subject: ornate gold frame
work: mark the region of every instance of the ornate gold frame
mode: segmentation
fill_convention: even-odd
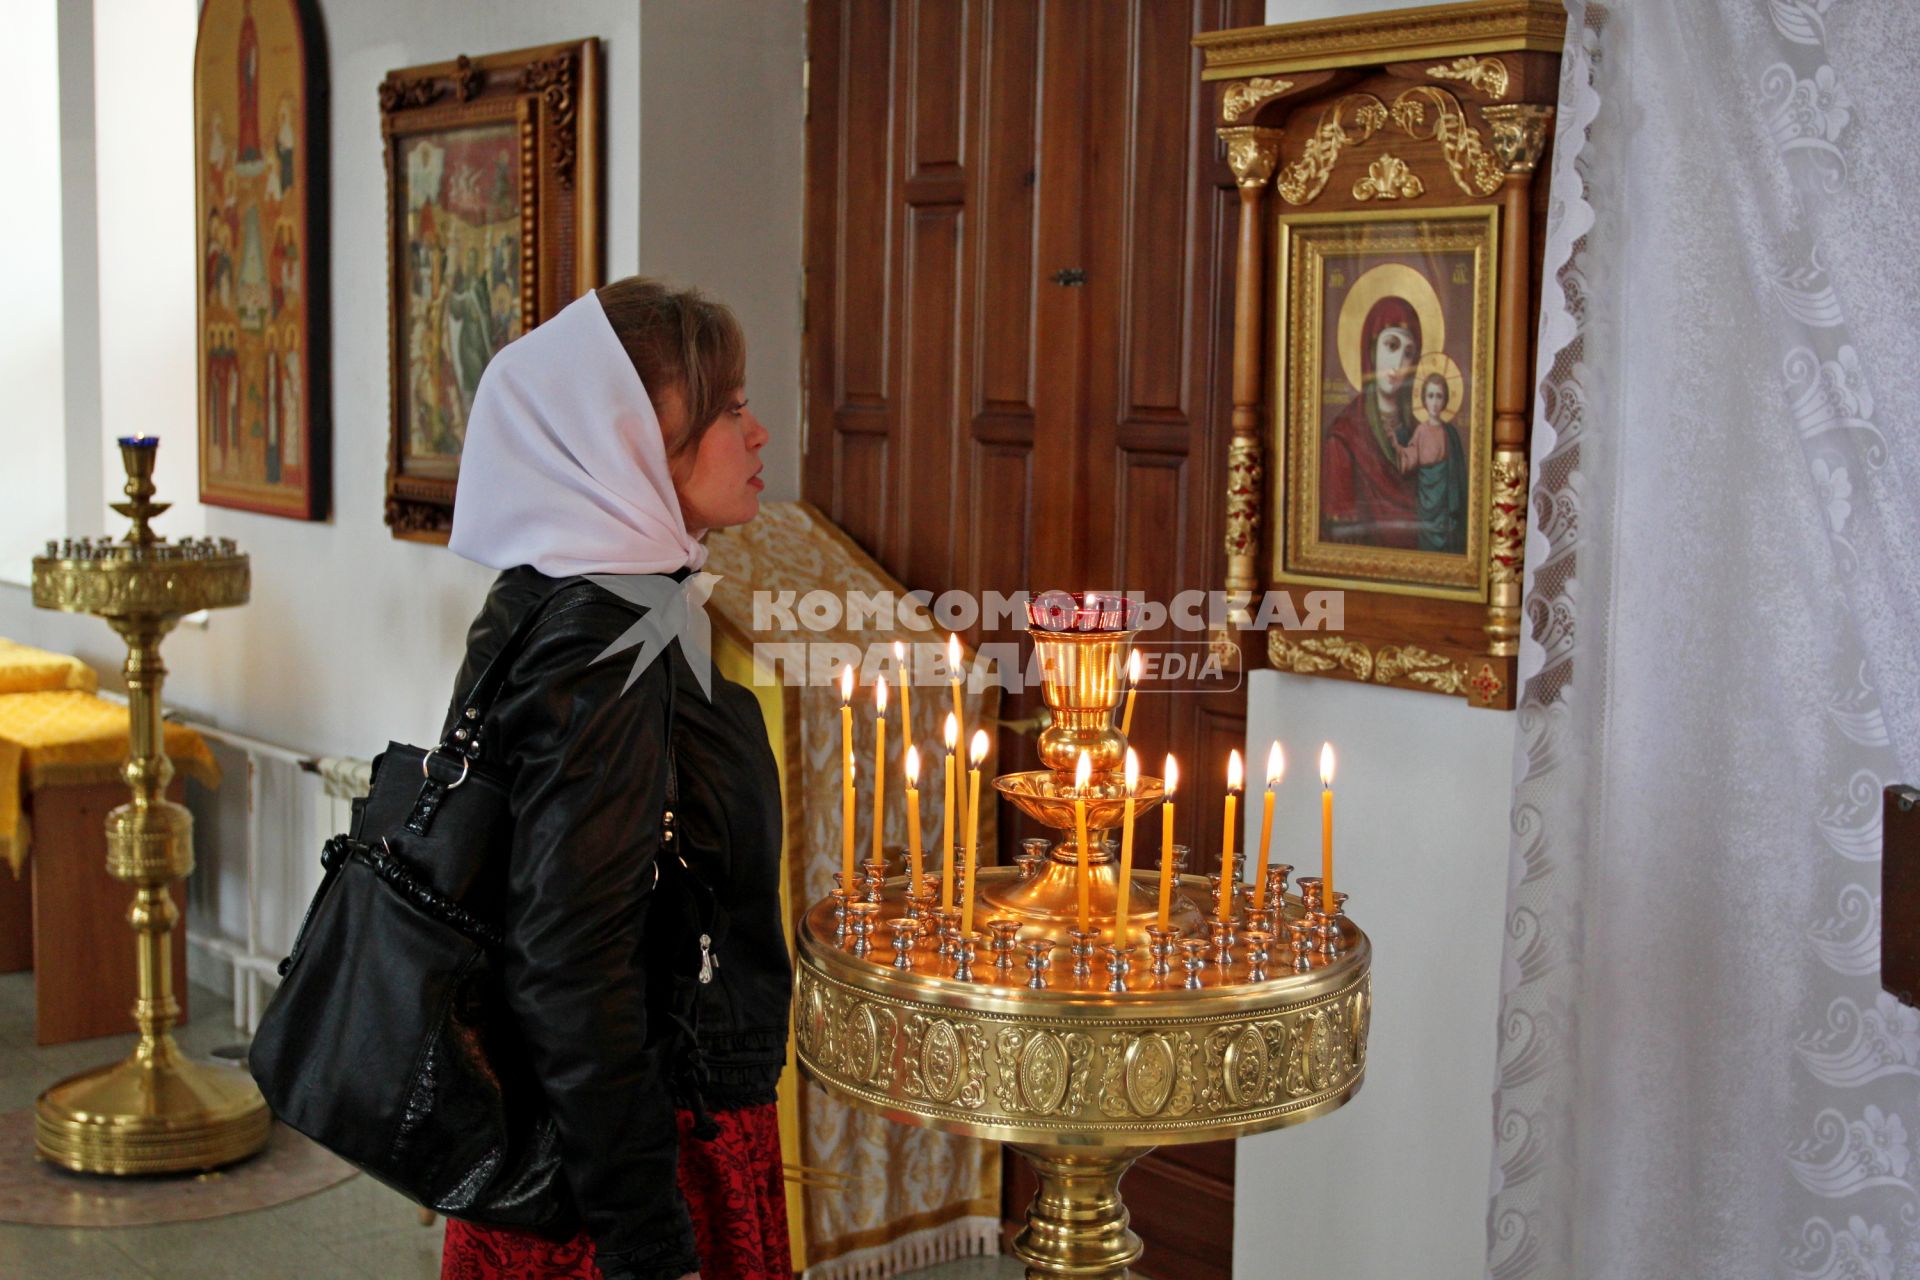
[[[1270,509],[1284,515],[1280,536],[1274,539],[1269,573],[1274,581],[1336,587],[1363,585],[1372,591],[1484,602],[1488,589],[1487,516],[1492,439],[1493,338],[1497,296],[1498,206],[1482,205],[1447,208],[1281,215],[1278,220],[1275,280],[1277,329],[1273,351],[1273,404],[1282,410],[1274,416],[1270,451],[1286,461],[1270,477]],[[1319,442],[1324,411],[1322,407],[1325,261],[1332,237],[1313,234],[1315,229],[1383,226],[1393,223],[1460,224],[1460,232],[1364,238],[1354,252],[1474,252],[1471,394],[1464,409],[1469,460],[1468,536],[1464,556],[1323,542],[1318,538]],[[1459,563],[1460,572],[1436,574],[1440,559]]]
[[[521,257],[520,304],[524,332],[602,281],[601,177],[603,164],[598,40],[588,39],[391,71],[379,87],[387,176],[390,433],[385,518],[394,538],[445,544],[450,533],[458,473],[458,460],[415,461],[409,454],[405,398],[405,274],[396,258],[406,240],[402,143],[408,137],[479,125],[510,123],[518,130]]]

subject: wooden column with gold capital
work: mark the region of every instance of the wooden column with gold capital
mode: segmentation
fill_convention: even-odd
[[[1264,252],[1263,217],[1265,191],[1278,160],[1282,131],[1245,124],[1219,128],[1240,193],[1233,345],[1233,379],[1225,543],[1227,562],[1226,587],[1230,625],[1246,626],[1251,624],[1250,601],[1260,582],[1260,498],[1264,477],[1260,346],[1262,334]],[[1286,90],[1289,81],[1255,81],[1256,89],[1236,85],[1229,89],[1224,110],[1230,118]],[[1239,665],[1239,649],[1224,635],[1213,636],[1213,649],[1224,661]]]
[[[1518,654],[1525,531],[1527,526],[1528,474],[1526,415],[1530,398],[1532,335],[1526,322],[1532,289],[1529,203],[1533,173],[1543,153],[1554,107],[1534,104],[1485,105],[1481,111],[1491,127],[1493,149],[1507,175],[1501,190],[1502,215],[1511,230],[1502,239],[1502,259],[1499,269],[1498,326],[1503,339],[1497,352],[1489,520],[1490,541],[1488,614],[1485,626],[1491,656],[1510,657]]]

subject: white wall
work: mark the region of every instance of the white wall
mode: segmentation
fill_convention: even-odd
[[[1293,801],[1276,818],[1275,846],[1308,851],[1299,861],[1317,861],[1317,812],[1311,784],[1319,742],[1330,739],[1338,752],[1336,878],[1374,945],[1374,1007],[1366,1082],[1355,1100],[1329,1117],[1239,1143],[1234,1252],[1237,1276],[1328,1275],[1464,1280],[1485,1274],[1485,1211],[1492,1149],[1491,1099],[1504,910],[1515,720],[1513,714],[1472,709],[1461,699],[1262,671],[1250,677],[1247,760],[1259,771],[1273,736],[1285,743],[1294,777],[1282,794]],[[1267,22],[1290,22],[1400,7],[1388,0],[1268,0]]]
[[[772,436],[763,453],[768,502],[800,497],[801,252],[804,173],[802,67],[805,18],[804,0],[717,4],[709,0],[643,0],[641,7],[640,211],[643,228],[639,270],[699,287],[733,307],[748,337],[748,395]]]

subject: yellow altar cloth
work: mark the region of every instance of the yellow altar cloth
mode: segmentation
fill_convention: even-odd
[[[0,695],[8,694],[66,690],[94,693],[98,686],[98,676],[92,669],[76,658],[0,638]]]
[[[129,712],[127,707],[75,689],[0,694],[0,854],[17,878],[26,863],[30,836],[21,800],[23,793],[45,786],[111,782],[117,778],[128,757]],[[205,739],[185,725],[164,725],[164,748],[179,772],[211,787],[218,784],[220,772]]]

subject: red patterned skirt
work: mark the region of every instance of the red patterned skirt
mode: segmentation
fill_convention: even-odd
[[[776,1105],[770,1104],[712,1113],[720,1135],[709,1143],[692,1137],[693,1117],[687,1110],[678,1112],[679,1137],[678,1183],[690,1211],[704,1280],[788,1280],[792,1269]],[[480,1227],[448,1219],[443,1250],[441,1280],[600,1280],[592,1243],[585,1233],[559,1243],[529,1233]]]

